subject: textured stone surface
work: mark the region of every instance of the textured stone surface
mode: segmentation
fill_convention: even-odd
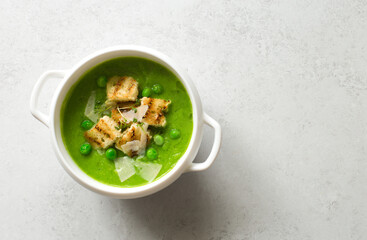
[[[0,105],[1,109],[0,142],[0,239],[266,239],[365,239],[367,235],[367,163],[366,159],[367,131],[367,6],[365,1],[338,1],[333,0],[281,1],[258,0],[240,1],[99,1],[19,1],[1,0],[0,5],[0,52]],[[64,171],[57,161],[50,144],[48,130],[31,116],[28,108],[31,89],[40,75],[48,69],[68,69],[82,58],[96,50],[118,44],[140,44],[160,50],[175,59],[191,75],[201,95],[205,110],[222,124],[223,130],[223,144],[219,157],[211,168],[204,172],[186,174],[168,188],[152,196],[136,200],[113,200],[94,194],[74,182]],[[57,84],[57,79],[49,82],[41,97],[40,106],[46,110],[52,95],[52,90]],[[211,147],[212,132],[207,129],[198,159],[204,159]]]

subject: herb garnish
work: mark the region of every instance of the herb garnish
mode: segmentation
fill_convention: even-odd
[[[139,106],[140,102],[140,99],[137,98],[136,102],[135,100],[135,106]]]
[[[144,133],[146,133],[146,132],[143,127],[142,127],[144,123],[140,122],[136,124],[141,128]]]
[[[128,122],[126,118],[124,117],[119,108],[117,108],[117,109],[121,116],[124,120],[126,122]]]
[[[124,123],[120,122],[118,127],[115,127],[116,130],[123,130],[127,128],[127,125]]]

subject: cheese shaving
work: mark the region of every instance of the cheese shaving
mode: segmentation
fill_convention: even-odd
[[[97,122],[99,117],[97,113],[95,112],[95,108],[96,92],[94,91],[93,90],[88,100],[84,113],[85,116],[87,117],[95,123]]]
[[[115,165],[116,171],[119,177],[121,182],[128,180],[128,179],[136,174],[148,182],[152,182],[155,179],[159,173],[162,167],[162,165],[157,163],[145,162],[140,161],[139,158],[135,161],[132,158],[126,156],[115,159]]]
[[[130,111],[125,111],[121,112],[122,109],[121,108],[117,108],[117,109],[125,121],[126,123],[133,122],[135,118],[137,122],[141,122],[149,107],[147,106],[149,105],[142,105],[134,109],[128,110]]]
[[[136,173],[134,165],[134,160],[126,156],[124,157],[115,159],[115,166],[116,170],[121,182],[123,182],[130,178],[131,177]]]
[[[160,171],[162,167],[162,165],[161,164],[148,162],[135,161],[135,165],[138,169],[138,174],[144,179],[149,182],[151,182],[156,178]]]

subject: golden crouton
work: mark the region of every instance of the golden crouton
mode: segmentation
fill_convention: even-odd
[[[148,109],[142,120],[143,123],[154,126],[165,126],[166,124],[166,120],[164,114],[165,110],[166,112],[168,108],[168,106],[171,102],[166,100],[143,97],[141,100],[141,105],[148,105]]]
[[[151,137],[147,129],[147,126],[141,126],[140,124],[134,123],[131,126],[122,133],[122,137],[116,142],[116,148],[122,151],[126,154],[131,157],[135,155],[144,153],[146,146],[149,142]]]
[[[107,103],[114,102],[121,102],[136,101],[138,94],[138,83],[134,78],[127,76],[119,77],[121,76],[114,76],[108,80],[106,90],[107,88]]]
[[[125,122],[120,113],[117,109],[118,108],[115,108],[111,110],[111,117],[115,122],[119,123],[123,123]]]
[[[121,131],[117,130],[118,126],[118,124],[108,116],[104,116],[103,118],[99,119],[98,123],[91,129],[85,132],[84,135],[87,141],[95,148],[102,148],[104,149],[110,146],[114,143],[117,138],[121,136]]]

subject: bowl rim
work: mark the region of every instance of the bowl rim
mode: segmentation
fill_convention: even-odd
[[[73,66],[68,72],[56,90],[51,105],[50,123],[51,139],[54,150],[60,163],[69,175],[76,181],[83,186],[95,192],[114,198],[134,198],[149,195],[166,187],[176,180],[181,174],[185,172],[194,159],[198,151],[203,135],[203,115],[202,104],[199,95],[195,86],[187,74],[170,58],[162,53],[150,48],[134,45],[121,45],[107,48],[97,51],[89,55]],[[193,126],[192,135],[188,146],[185,152],[177,162],[174,167],[158,179],[150,183],[140,186],[128,188],[113,186],[100,182],[94,179],[81,170],[71,157],[64,144],[61,135],[60,115],[61,107],[66,95],[70,89],[79,79],[85,72],[99,64],[108,60],[120,57],[140,57],[148,59],[162,65],[168,69],[181,81],[189,95],[191,101],[193,113]]]

